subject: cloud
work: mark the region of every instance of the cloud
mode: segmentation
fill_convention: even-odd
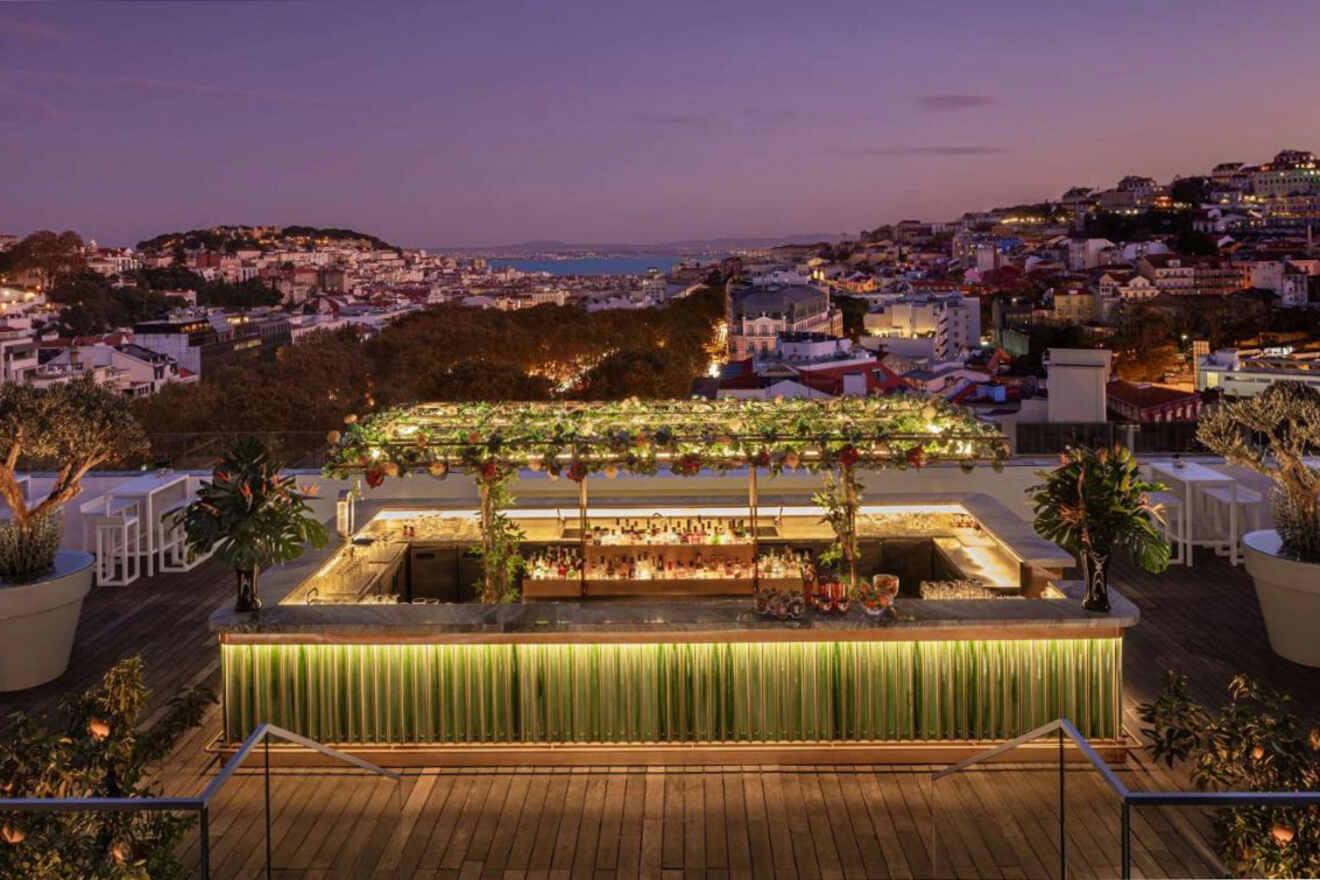
[[[56,110],[50,105],[42,101],[31,98],[0,85],[0,128],[46,121],[58,115]]]
[[[305,95],[285,91],[265,89],[244,89],[212,84],[138,77],[121,77],[109,80],[109,84],[122,90],[224,98],[235,98],[265,102],[304,104],[314,106],[344,106],[343,102],[311,95]]]
[[[897,157],[909,156],[920,157],[960,157],[1004,154],[1008,151],[1002,147],[987,145],[930,145],[928,146],[894,146],[867,148],[848,151],[852,155]]]
[[[946,93],[923,96],[916,98],[917,105],[923,109],[935,111],[947,111],[983,107],[996,103],[992,97],[984,95],[953,93]]]
[[[29,38],[51,40],[67,40],[69,37],[67,33],[45,22],[26,19],[18,19],[6,16],[0,16],[0,35],[5,35]]]
[[[707,117],[693,114],[685,114],[654,112],[637,112],[629,115],[628,119],[632,122],[643,125],[662,127],[693,128],[705,128],[711,126],[712,120]]]
[[[55,71],[0,67],[0,72],[25,91],[103,99],[116,93],[132,92],[141,95],[184,96],[285,105],[298,105],[346,110],[353,109],[348,101],[275,89],[251,89],[215,84],[131,76],[98,77]]]

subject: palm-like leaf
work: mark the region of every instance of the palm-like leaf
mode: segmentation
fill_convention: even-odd
[[[1136,458],[1124,446],[1109,448],[1069,448],[1061,457],[1060,467],[1041,474],[1043,482],[1030,488],[1035,528],[1040,535],[1079,555],[1088,551],[1104,558],[1116,551],[1123,552],[1144,569],[1156,573],[1168,567],[1169,547],[1160,530],[1163,509],[1149,500],[1150,493],[1164,490],[1166,486],[1142,479]]]
[[[189,546],[198,553],[214,552],[218,558],[238,570],[261,569],[292,560],[301,555],[303,545],[324,546],[328,537],[323,525],[309,515],[308,495],[298,488],[294,477],[280,474],[280,466],[273,462],[261,442],[253,437],[243,437],[236,441],[215,467],[211,480],[202,483],[197,500],[186,509],[183,520]]]

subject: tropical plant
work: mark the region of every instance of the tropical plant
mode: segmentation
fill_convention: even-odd
[[[81,479],[92,469],[108,462],[142,456],[147,448],[145,435],[131,414],[127,399],[99,386],[89,376],[73,382],[42,388],[10,382],[0,385],[0,492],[11,511],[11,518],[0,525],[0,576],[14,580],[39,576],[52,567],[62,528],[61,507],[82,493]],[[55,469],[54,483],[46,498],[29,507],[16,477],[20,465]]]
[[[479,473],[481,545],[473,551],[482,560],[482,583],[480,601],[487,603],[510,602],[519,598],[519,577],[525,566],[525,561],[518,551],[525,534],[504,511],[512,507],[515,501],[508,484],[514,475],[514,471],[492,468]]]
[[[1105,448],[1069,447],[1061,456],[1060,467],[1039,474],[1044,481],[1028,489],[1035,516],[1034,527],[1041,536],[1056,543],[1079,557],[1086,585],[1083,607],[1093,611],[1109,611],[1108,580],[1110,556],[1116,551],[1123,552],[1144,569],[1156,574],[1168,567],[1169,546],[1160,530],[1162,507],[1150,500],[1149,493],[1167,488],[1142,478],[1137,461],[1129,449],[1117,445]]]
[[[184,510],[183,521],[189,547],[200,554],[212,552],[237,571],[238,597],[235,610],[242,612],[258,610],[261,603],[257,596],[257,580],[261,569],[300,557],[306,544],[322,548],[328,539],[324,526],[309,514],[312,489],[299,488],[294,477],[280,474],[281,466],[273,461],[261,441],[247,435],[236,440],[214,467],[211,480],[202,482],[197,499]]]
[[[182,735],[197,726],[216,697],[206,688],[189,688],[172,697],[160,718],[145,729],[141,724],[150,692],[143,686],[143,662],[139,656],[120,661],[107,672],[100,684],[61,704],[54,718],[39,719],[19,714],[0,743],[0,793],[9,798],[146,798],[159,794],[147,781],[152,766],[167,756]],[[89,811],[85,812],[0,813],[0,877],[39,880],[170,880],[187,877],[191,871],[177,860],[178,842],[194,819],[169,813]]]
[[[1320,728],[1304,723],[1289,697],[1244,676],[1236,676],[1229,685],[1229,703],[1214,714],[1190,696],[1187,678],[1169,671],[1157,699],[1141,705],[1139,711],[1153,756],[1170,766],[1187,761],[1193,783],[1201,790],[1263,791],[1314,791],[1320,788]],[[1236,877],[1320,877],[1320,809],[1244,806],[1217,809],[1214,820],[1219,856]]]
[[[1320,562],[1320,468],[1308,465],[1305,456],[1320,452],[1320,391],[1300,382],[1284,381],[1272,384],[1259,395],[1221,403],[1203,412],[1198,425],[1197,440],[1232,464],[1248,468],[1270,478],[1274,484],[1274,521],[1284,549],[1304,560]]]

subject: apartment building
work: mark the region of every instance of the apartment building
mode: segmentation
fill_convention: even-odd
[[[1261,166],[1252,176],[1252,190],[1256,196],[1264,198],[1276,198],[1290,196],[1320,195],[1320,167],[1311,151],[1285,150],[1277,154],[1272,161]]]
[[[1320,353],[1312,352],[1294,354],[1285,348],[1253,354],[1245,354],[1234,349],[1222,349],[1199,358],[1196,371],[1197,390],[1219,390],[1227,396],[1240,397],[1255,396],[1277,381],[1299,381],[1320,391]]]
[[[842,336],[842,314],[831,306],[828,292],[806,285],[773,286],[755,287],[733,292],[730,303],[729,340],[731,356],[735,359],[767,354],[778,350],[780,335],[788,333],[821,333],[833,336]]]
[[[862,343],[868,347],[881,347],[900,356],[949,360],[959,352],[979,345],[981,332],[980,299],[955,292],[944,293],[898,294],[873,297],[874,307],[863,317],[867,336]]]
[[[29,371],[24,378],[30,385],[47,386],[70,381],[91,374],[97,382],[129,397],[142,397],[156,393],[168,384],[175,382],[197,382],[197,374],[181,368],[172,357],[134,344],[111,345],[97,344],[86,346],[72,346],[62,351],[35,370]]]
[[[287,314],[277,312],[228,314],[218,311],[191,310],[163,320],[141,322],[134,326],[135,341],[143,347],[169,356],[181,367],[199,376],[226,364],[249,359],[273,357],[277,348],[292,341],[290,322]]]

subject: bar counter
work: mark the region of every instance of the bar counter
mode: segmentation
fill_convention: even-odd
[[[1026,572],[1042,570],[1050,576],[1052,598],[896,599],[892,618],[876,621],[854,604],[845,615],[809,611],[801,621],[783,621],[757,614],[750,597],[730,598],[560,600],[497,605],[470,603],[284,603],[340,549],[332,546],[262,577],[263,610],[252,615],[219,610],[210,619],[221,646],[225,744],[231,746],[264,720],[316,739],[413,763],[603,763],[945,760],[1066,715],[1103,749],[1121,743],[1122,635],[1140,619],[1136,606],[1114,593],[1109,614],[1086,613],[1080,606],[1081,584],[1057,578],[1070,559],[1001,506],[983,496],[884,499],[883,504],[951,505],[969,513]]]

